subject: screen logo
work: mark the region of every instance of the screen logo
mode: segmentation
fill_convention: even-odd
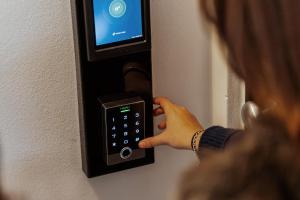
[[[125,1],[123,0],[113,0],[110,4],[109,8],[109,12],[111,16],[115,18],[119,18],[123,16],[126,12],[126,6],[127,8]]]

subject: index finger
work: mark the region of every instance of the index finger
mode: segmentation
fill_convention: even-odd
[[[165,145],[166,143],[165,133],[161,133],[161,134],[151,137],[145,139],[139,142],[139,148],[145,149],[147,148],[151,148],[161,145]]]

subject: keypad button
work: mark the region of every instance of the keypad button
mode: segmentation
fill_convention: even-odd
[[[129,142],[129,140],[124,140],[123,144],[124,143],[126,146]]]
[[[138,137],[136,137],[135,140],[135,142],[139,142],[141,139]]]
[[[128,128],[128,124],[126,122],[124,125],[124,128]]]
[[[113,126],[112,129],[112,131],[115,131],[116,130],[116,126]]]
[[[135,131],[137,134],[140,133],[140,129],[136,129]]]
[[[123,117],[124,120],[128,120],[128,115],[126,115],[124,116]]]
[[[137,120],[135,123],[136,126],[139,126],[140,124],[139,120],[138,122]]]
[[[135,113],[135,117],[138,118],[140,117],[140,113],[136,112],[138,113]]]
[[[126,138],[128,136],[128,132],[124,132],[123,136],[124,135]]]
[[[115,142],[113,142],[112,145],[113,147],[117,147],[117,143]]]
[[[115,139],[116,139],[117,135],[118,134],[112,134],[112,138]]]

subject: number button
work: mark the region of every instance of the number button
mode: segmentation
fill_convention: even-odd
[[[140,117],[140,113],[136,112],[138,113],[135,113],[135,117],[138,118]]]
[[[136,126],[139,126],[140,124],[139,120],[138,122],[137,120],[135,123]]]
[[[113,147],[117,147],[117,143],[115,142],[113,142],[112,145]]]
[[[128,132],[126,130],[124,133],[125,138],[127,135],[128,137]]]

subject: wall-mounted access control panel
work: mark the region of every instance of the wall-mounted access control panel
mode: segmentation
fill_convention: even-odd
[[[145,101],[141,98],[130,98],[124,100],[109,102],[102,102],[102,112],[104,120],[103,123],[103,128],[104,140],[106,143],[104,147],[103,155],[106,161],[107,165],[113,165],[125,162],[132,160],[144,158],[146,154],[144,149],[139,149],[138,144],[141,140],[145,138]]]
[[[150,26],[150,0],[71,0],[75,46],[78,96],[81,139],[82,168],[88,177],[93,177],[154,163],[154,149],[139,149],[138,144],[144,138],[153,136],[152,97],[151,35]]]

